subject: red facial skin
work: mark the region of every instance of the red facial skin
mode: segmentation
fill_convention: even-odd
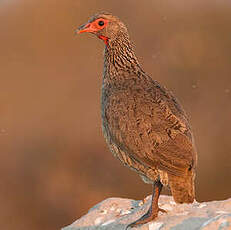
[[[95,33],[101,30],[107,26],[108,22],[108,20],[101,18],[100,18],[90,23],[87,23],[82,30],[80,30],[77,32],[78,34],[86,32],[93,33]],[[102,35],[99,35],[98,37],[103,40],[106,45],[108,45],[108,38]],[[98,21],[103,21],[104,23],[104,25],[100,26],[98,23],[100,22]]]
[[[104,41],[105,45],[108,45],[108,38],[102,35],[97,37]]]

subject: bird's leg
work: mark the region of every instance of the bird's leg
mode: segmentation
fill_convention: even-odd
[[[163,212],[167,212],[164,210],[159,208],[158,203],[159,196],[163,186],[159,180],[156,182],[154,182],[153,189],[153,191],[151,205],[147,213],[142,216],[141,218],[130,224],[125,228],[128,229],[129,227],[133,227],[138,225],[147,223],[153,220],[158,216],[158,212],[160,211]]]

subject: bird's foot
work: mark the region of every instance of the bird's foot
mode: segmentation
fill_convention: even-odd
[[[160,208],[157,210],[163,213],[167,213],[167,211],[163,209]]]
[[[128,230],[130,228],[134,227],[138,225],[145,224],[157,218],[158,214],[159,211],[164,213],[168,212],[166,210],[159,208],[155,210],[150,210],[150,208],[146,214],[145,214],[140,218],[132,223],[128,225],[127,224],[126,230]]]

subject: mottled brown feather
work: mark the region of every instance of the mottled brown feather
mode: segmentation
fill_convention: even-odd
[[[194,185],[195,171],[197,160],[197,156],[192,133],[187,116],[180,104],[171,92],[147,75],[141,67],[135,55],[126,27],[118,18],[108,14],[96,14],[90,21],[100,18],[104,18],[108,19],[110,23],[108,27],[96,33],[97,37],[102,35],[108,38],[108,43],[105,48],[104,63],[104,69],[101,100],[103,133],[112,152],[123,164],[139,173],[145,182],[152,183],[155,181],[160,180],[163,185],[169,185],[175,201],[180,203],[184,202],[189,203],[194,201]]]

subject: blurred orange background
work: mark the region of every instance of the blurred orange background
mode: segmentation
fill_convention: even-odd
[[[86,22],[91,15],[102,10],[110,12],[120,17],[128,27],[132,40],[136,45],[136,52],[141,64],[148,74],[173,91],[183,105],[189,115],[194,132],[199,156],[199,162],[196,181],[197,201],[219,200],[229,198],[231,193],[231,63],[231,1],[226,0],[182,1],[163,0],[143,1],[108,1],[72,0],[66,1],[44,0],[0,0],[0,66],[0,110],[0,144],[1,148],[0,161],[0,205],[0,225],[2,229],[17,229],[50,230],[59,229],[71,223],[85,213],[93,205],[108,197],[125,197],[135,199],[141,199],[151,192],[151,186],[144,184],[136,174],[123,166],[109,152],[101,132],[100,105],[100,92],[102,77],[104,43],[93,36],[86,34],[75,36],[73,31],[80,25]]]

